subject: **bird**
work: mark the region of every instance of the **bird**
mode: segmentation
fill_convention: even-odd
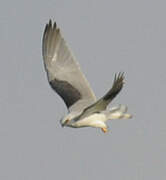
[[[61,118],[60,121],[62,127],[70,127],[74,128],[91,127],[100,128],[104,133],[108,132],[108,125],[105,123],[109,120],[118,119],[129,119],[133,116],[127,112],[128,109],[126,105],[119,104],[119,105],[110,108],[108,106],[121,90],[124,84],[124,74],[122,71],[115,75],[112,86],[109,90],[103,97],[97,99],[94,93],[91,88],[89,83],[82,72],[80,66],[78,62],[72,53],[63,36],[59,27],[58,28],[56,22],[52,23],[52,20],[49,20],[45,27],[42,40],[42,53],[44,65],[49,83],[53,90],[62,98],[68,109],[68,113]]]

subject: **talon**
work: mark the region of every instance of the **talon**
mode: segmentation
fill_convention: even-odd
[[[101,128],[101,130],[105,133],[109,130],[106,128]]]

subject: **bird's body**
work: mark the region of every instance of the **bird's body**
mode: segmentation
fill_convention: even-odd
[[[106,117],[104,113],[95,113],[91,115],[87,117],[86,117],[83,119],[76,122],[71,123],[68,125],[66,126],[78,128],[83,127],[98,127],[102,128],[104,126],[105,128],[104,122],[106,121]]]
[[[106,120],[119,119],[127,119],[131,118],[131,115],[127,113],[126,114],[127,110],[126,106],[122,105],[120,105],[118,106],[113,108],[109,110],[109,109],[99,112],[96,112],[84,118],[80,119],[77,121],[70,121],[72,122],[66,125],[67,126],[77,128],[86,127],[107,128],[107,125],[105,123],[108,121]],[[78,117],[75,115],[73,115],[73,118]]]
[[[110,119],[127,119],[131,118],[131,115],[126,113],[127,111],[127,106],[121,105],[114,107],[109,110],[107,107],[110,103],[122,89],[124,82],[124,76],[122,72],[115,76],[114,81],[112,88],[101,98],[97,100],[89,84],[84,75],[81,71],[79,65],[72,54],[67,45],[55,23],[52,26],[51,20],[46,26],[43,37],[43,55],[44,63],[47,74],[48,80],[51,86],[61,97],[64,101],[67,107],[69,112],[61,121],[62,126],[75,127],[73,128],[88,127],[96,127],[101,128],[106,133],[107,129],[106,121]]]

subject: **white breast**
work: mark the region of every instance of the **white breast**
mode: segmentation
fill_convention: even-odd
[[[75,124],[76,127],[85,127],[89,126],[94,127],[99,127],[101,128],[106,126],[104,122],[106,121],[106,117],[105,114],[100,113],[96,113],[94,114],[89,116],[81,120],[78,120]]]

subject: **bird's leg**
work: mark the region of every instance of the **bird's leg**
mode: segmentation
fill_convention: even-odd
[[[101,128],[101,129],[104,133],[108,132],[108,129],[106,128]]]

